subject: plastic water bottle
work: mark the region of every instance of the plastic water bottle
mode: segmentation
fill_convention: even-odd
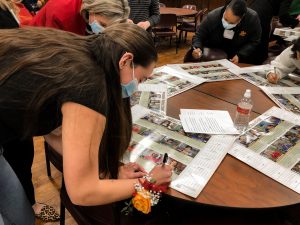
[[[252,103],[251,96],[251,90],[249,89],[247,89],[243,97],[240,101],[237,106],[235,120],[234,119],[234,124],[237,130],[242,133],[243,132],[248,128],[249,121],[250,117],[250,113],[253,105]]]

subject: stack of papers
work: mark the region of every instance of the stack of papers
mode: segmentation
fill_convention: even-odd
[[[227,111],[211,110],[201,110],[185,109],[181,109],[180,119],[185,132],[195,133],[218,134],[239,134],[238,130],[234,126],[232,119]]]

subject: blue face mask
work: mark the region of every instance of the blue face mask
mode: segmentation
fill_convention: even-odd
[[[132,78],[133,78],[129,83],[125,84],[121,84],[122,90],[122,98],[126,98],[131,96],[132,94],[138,90],[138,81],[135,77],[134,68],[134,64],[132,60],[132,65],[133,69]]]
[[[224,19],[224,15],[222,18],[222,24],[224,28],[224,29],[228,30],[233,28],[237,26],[237,24],[230,24]]]
[[[105,28],[96,21],[95,17],[94,15],[94,19],[93,22],[89,24],[91,28],[93,33],[96,34],[102,33],[103,32]]]

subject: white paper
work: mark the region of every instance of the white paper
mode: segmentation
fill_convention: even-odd
[[[290,36],[284,39],[285,41],[290,42],[291,42],[299,38],[299,36],[293,35]]]
[[[190,196],[196,198],[203,189],[213,174],[220,164],[235,140],[235,136],[214,135],[210,140],[197,156],[193,160],[177,178],[176,180],[172,181],[170,186],[174,189]]]
[[[240,136],[229,153],[233,156],[249,165],[268,176],[289,188],[300,194],[300,117],[292,113],[276,107],[272,107],[272,108],[257,118],[249,124],[249,130]]]
[[[144,84],[148,84],[155,85],[162,84],[167,85],[167,97],[169,98],[188,90],[204,82],[191,76],[186,75],[178,73],[172,69],[165,66],[157,68],[156,68],[153,72],[152,76],[147,79],[147,80],[142,83]]]
[[[298,38],[300,35],[300,28],[298,27],[297,27],[293,29],[289,27],[284,27],[280,28],[275,28],[274,32],[272,32],[276,35],[283,37],[297,36]]]
[[[136,105],[131,108],[132,120],[133,123],[148,113],[152,111],[151,110],[139,105]]]
[[[148,84],[142,83],[138,85],[138,91],[147,92],[166,92],[167,90],[167,85],[163,84]]]
[[[299,81],[292,80],[288,78],[290,77],[285,77],[277,82],[277,84],[273,84],[269,82],[266,78],[266,74],[273,68],[269,65],[263,65],[261,66],[245,67],[235,71],[235,72],[238,76],[252,84],[253,84],[259,87],[259,86],[276,87],[296,87],[300,85]]]
[[[183,75],[187,77],[190,77],[199,81],[200,82],[211,82],[227,80],[240,79],[240,78],[230,71],[233,70],[237,70],[239,67],[232,63],[226,59],[222,59],[224,60],[219,60],[204,62],[197,63],[175,64],[168,64],[167,67],[175,73]]]
[[[165,153],[168,153],[168,159],[167,163],[173,166],[173,170],[171,187],[183,193],[196,198],[207,183],[235,140],[235,136],[223,135],[216,135],[185,133],[179,120],[145,109],[138,105],[133,107],[132,114],[134,118],[134,122],[132,131],[132,138],[128,149],[123,156],[123,163],[136,162],[139,164],[148,172],[152,170],[154,166],[161,164]]]
[[[131,107],[138,104],[146,108],[150,109],[154,111],[159,112],[166,114],[167,104],[167,85],[163,84],[148,84],[141,83],[138,87],[138,91],[135,92],[130,98],[130,103]]]
[[[300,115],[300,87],[270,87],[260,86],[260,87],[276,104],[282,108],[292,112],[296,114]]]
[[[249,73],[263,71],[270,71],[273,67],[269,64],[264,64],[266,65],[253,66],[245,67],[241,67],[233,69],[231,71],[236,74]]]
[[[238,134],[239,132],[234,126],[232,119],[227,111],[211,110],[201,110],[185,109],[181,109],[180,120],[181,118],[182,125],[186,133],[187,132],[196,133],[219,134]]]

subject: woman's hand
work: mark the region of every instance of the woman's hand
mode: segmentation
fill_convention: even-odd
[[[270,72],[267,76],[267,80],[271,83],[276,84],[278,82],[279,78],[277,74],[275,73]]]
[[[120,165],[118,177],[120,179],[133,179],[140,178],[147,174],[143,167],[136,163],[131,162],[121,166]]]
[[[150,176],[156,180],[156,184],[158,185],[165,184],[169,184],[171,181],[171,179],[173,167],[169,165],[164,164],[162,165],[155,166],[152,170],[151,169]]]

